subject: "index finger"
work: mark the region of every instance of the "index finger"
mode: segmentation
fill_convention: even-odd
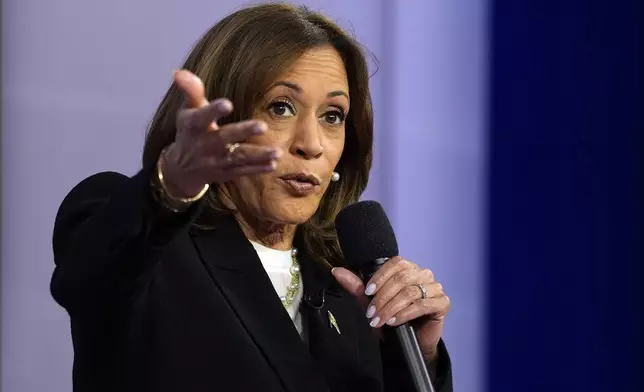
[[[181,70],[175,71],[173,77],[176,84],[183,93],[189,108],[200,108],[207,105],[209,103],[205,96],[205,90],[204,85],[201,79],[191,72],[183,69]]]
[[[230,114],[232,109],[232,105],[228,99],[218,99],[198,109],[184,109],[180,110],[177,119],[177,124],[183,124],[185,128],[201,131],[212,129],[217,129],[216,125],[209,128],[209,126],[214,124],[219,119]]]
[[[396,256],[388,260],[381,268],[377,270],[366,285],[365,294],[369,296],[373,295],[393,276],[399,271],[408,268],[412,268],[413,265],[402,257]]]

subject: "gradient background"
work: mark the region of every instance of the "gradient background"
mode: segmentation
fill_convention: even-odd
[[[607,3],[596,1],[478,0],[420,1],[318,0],[301,2],[325,13],[351,31],[379,59],[372,81],[376,127],[376,161],[366,198],[379,200],[386,208],[398,234],[402,255],[434,270],[453,302],[444,333],[453,360],[456,391],[638,391],[642,386],[642,287],[642,136],[644,129],[642,114],[642,7],[637,0]],[[52,268],[51,235],[56,211],[65,194],[85,176],[109,169],[133,175],[138,169],[145,127],[170,82],[171,76],[198,37],[219,18],[250,2],[199,0],[115,0],[97,3],[80,0],[2,0],[2,145],[1,357],[1,392],[71,391],[72,354],[67,314],[50,299],[49,284]]]

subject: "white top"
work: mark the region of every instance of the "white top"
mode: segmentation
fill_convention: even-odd
[[[291,278],[290,268],[292,264],[291,250],[283,251],[269,248],[261,244],[250,241],[257,253],[261,262],[271,281],[276,293],[280,297],[285,296],[287,291],[287,286],[290,284]],[[285,308],[293,321],[298,332],[302,335],[302,324],[301,315],[299,309],[303,294],[303,284],[301,274],[300,275],[300,288],[296,296],[291,304]]]

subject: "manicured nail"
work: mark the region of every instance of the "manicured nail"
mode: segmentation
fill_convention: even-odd
[[[380,319],[377,315],[375,318],[374,317],[370,323],[371,328],[372,327],[375,327],[379,324],[380,320]]]
[[[256,123],[253,128],[253,132],[256,134],[261,134],[265,132],[266,130],[266,126],[264,123],[260,122],[261,123]]]
[[[335,276],[334,273],[334,272],[337,268],[338,267],[333,267],[331,270],[331,274]]]
[[[393,325],[395,323],[396,319],[397,318],[394,317],[390,318],[387,322],[388,325]]]
[[[226,100],[222,100],[217,103],[217,108],[222,111],[228,111],[232,110],[232,103]]]
[[[280,157],[281,157],[282,153],[280,149],[272,151],[271,155],[271,159],[276,159]]]
[[[371,283],[366,287],[365,292],[366,295],[371,295],[375,292],[376,288],[375,284]]]
[[[375,306],[370,306],[367,311],[366,316],[368,318],[369,318],[373,317],[376,311],[376,310]]]

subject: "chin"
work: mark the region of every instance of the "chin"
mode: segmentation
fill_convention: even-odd
[[[307,198],[284,200],[278,203],[273,204],[269,210],[271,215],[274,217],[275,221],[286,224],[294,224],[298,225],[307,222],[315,213],[319,205],[319,200],[311,200]]]

